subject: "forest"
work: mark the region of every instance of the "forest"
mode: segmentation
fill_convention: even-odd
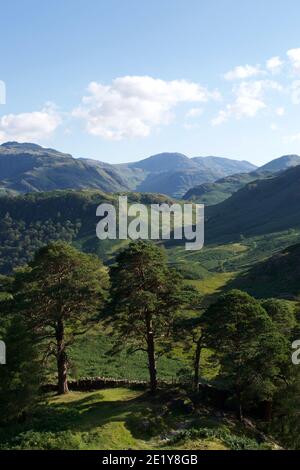
[[[125,415],[112,448],[123,448],[125,436],[129,434],[134,448],[157,448],[185,446],[189,448],[299,448],[298,423],[299,369],[291,361],[291,345],[300,335],[299,310],[298,303],[276,298],[256,298],[241,289],[227,288],[208,302],[198,286],[184,278],[168,258],[167,250],[153,242],[135,241],[120,249],[111,263],[105,265],[97,255],[80,251],[66,241],[54,240],[37,249],[29,261],[1,277],[1,302],[0,333],[7,347],[7,365],[1,368],[0,403],[0,448],[20,449],[25,448],[100,448],[105,445],[99,436],[105,435],[105,423],[99,426],[98,419],[103,419],[114,428],[114,419],[103,404],[103,417],[100,412],[101,402],[119,396],[115,404]],[[89,354],[96,369],[111,372],[113,376],[101,374],[93,378],[84,374],[89,368]],[[18,228],[7,215],[1,225],[17,233]],[[91,423],[84,429],[77,429],[80,412]],[[132,364],[129,376],[119,374],[126,364]],[[136,437],[132,429],[141,428],[142,441]],[[100,343],[106,343],[106,351],[98,349]],[[90,404],[81,409],[81,400]],[[142,377],[136,372],[143,369]]]

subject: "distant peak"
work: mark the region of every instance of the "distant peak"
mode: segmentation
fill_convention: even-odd
[[[11,141],[4,143],[0,146],[6,148],[15,148],[27,150],[38,150],[43,149],[43,147],[37,144],[29,143],[20,143],[16,141]]]
[[[289,155],[285,155],[275,159],[260,167],[260,170],[274,171],[278,171],[287,169],[296,166],[300,165],[300,156],[299,156],[295,154],[291,154]]]

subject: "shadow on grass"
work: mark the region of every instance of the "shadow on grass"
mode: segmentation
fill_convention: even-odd
[[[153,412],[153,415],[157,415],[160,407],[159,400],[153,400],[147,391],[133,398],[116,399],[115,401],[105,400],[105,396],[101,392],[97,393],[91,393],[85,397],[73,400],[40,405],[30,419],[22,425],[16,425],[12,428],[6,430],[5,435],[2,440],[0,432],[0,441],[7,441],[19,434],[27,431],[40,432],[38,433],[49,432],[56,433],[70,431],[74,433],[81,432],[91,432],[108,424],[122,422],[135,439],[146,439],[154,437],[147,432],[143,432],[139,425],[142,418],[147,410],[147,414]]]

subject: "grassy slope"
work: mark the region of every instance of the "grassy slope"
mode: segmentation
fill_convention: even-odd
[[[161,418],[162,408],[160,397],[150,401],[147,393],[121,388],[88,393],[74,392],[62,397],[50,397],[48,405],[42,405],[32,420],[25,425],[19,425],[5,431],[0,431],[0,448],[29,449],[84,449],[94,450],[98,449],[111,450],[138,449],[186,449],[215,450],[235,448],[259,448],[254,436],[239,425],[231,416],[223,417],[214,412],[204,408],[199,408],[197,416],[193,415],[184,415],[177,412],[169,412],[162,422]],[[192,440],[188,437],[173,439],[180,430],[192,428],[200,431],[200,435]],[[147,417],[152,424],[146,428],[140,427]]]
[[[127,354],[124,348],[120,353],[113,355],[110,352],[114,341],[104,332],[97,330],[93,330],[85,337],[80,338],[73,346],[71,350],[71,361],[74,366],[72,370],[73,377],[94,376],[99,376],[133,380],[148,380],[147,360],[144,352],[138,352],[132,355]],[[161,379],[171,380],[176,377],[178,371],[186,364],[186,360],[180,352],[175,351],[167,357],[161,357],[158,363],[158,372]]]

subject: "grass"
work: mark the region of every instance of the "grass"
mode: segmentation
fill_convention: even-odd
[[[41,405],[36,411],[31,420],[22,425],[0,431],[0,449],[27,449],[40,450],[63,449],[81,450],[172,449],[197,449],[208,450],[230,449],[234,442],[235,448],[239,442],[242,449],[245,444],[249,448],[257,448],[258,444],[252,437],[242,434],[238,424],[228,421],[224,430],[225,421],[213,413],[207,414],[206,409],[196,417],[172,411],[166,414],[162,396],[152,400],[147,393],[123,388],[103,389],[99,392],[73,392],[64,396],[51,396],[46,404]]]
[[[228,272],[224,273],[215,273],[204,279],[200,280],[191,280],[187,282],[192,285],[198,289],[200,293],[203,297],[202,303],[202,307],[207,307],[207,305],[216,300],[220,294],[226,291],[227,286],[234,280],[238,273],[234,272]]]
[[[71,368],[71,376],[77,378],[87,376],[98,376],[134,380],[148,380],[149,373],[148,371],[146,354],[140,351],[133,354],[128,354],[124,348],[119,353],[112,355],[110,351],[113,345],[112,340],[106,333],[98,329],[95,329],[84,337],[79,337],[70,350]],[[180,369],[186,366],[186,359],[180,351],[173,351],[168,356],[164,356],[159,359],[157,366],[159,378],[171,381],[175,379]]]
[[[113,338],[100,326],[96,327],[83,337],[78,337],[70,349],[69,356],[71,365],[70,370],[70,376],[73,378],[79,378],[89,376],[97,376],[133,380],[148,380],[149,376],[146,353],[140,351],[133,354],[128,354],[125,348],[115,354],[111,354],[111,350],[113,345]],[[183,370],[190,370],[192,363],[191,355],[179,343],[165,356],[160,357],[157,364],[158,378],[162,380],[172,381],[176,381]],[[188,283],[195,286],[203,296],[203,307],[215,299],[222,291],[226,289],[226,285],[235,277],[236,273],[216,273],[203,280],[189,280]],[[202,354],[201,371],[202,378],[209,380],[215,377],[216,373],[215,369],[209,363],[210,351],[204,350]],[[195,311],[190,313],[195,316]],[[55,373],[55,367],[51,371]]]

